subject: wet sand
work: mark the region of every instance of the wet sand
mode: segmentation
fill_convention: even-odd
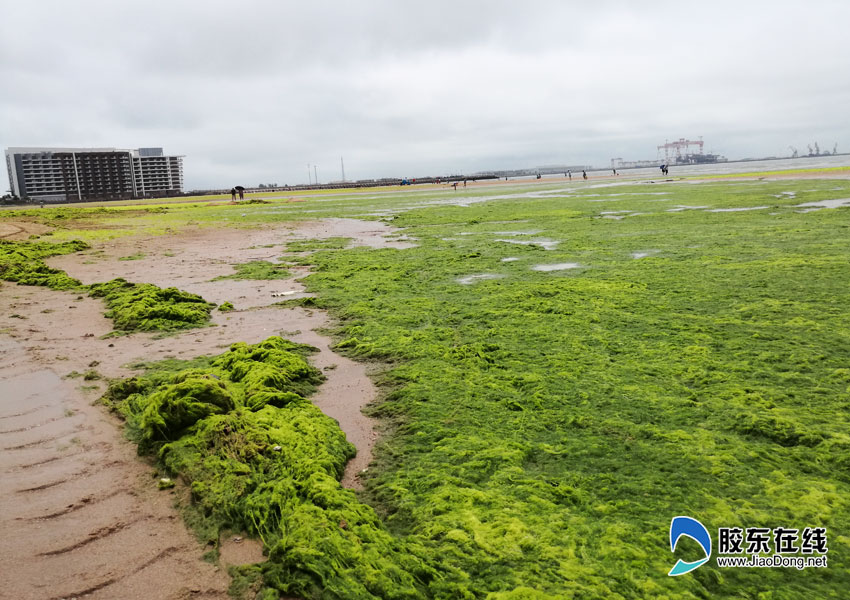
[[[3,564],[0,597],[17,599],[100,598],[185,598],[226,599],[229,579],[223,571],[199,559],[203,550],[183,525],[172,505],[172,494],[157,491],[150,467],[137,458],[134,446],[122,438],[121,424],[92,402],[98,394],[81,392],[78,380],[62,379],[66,364],[80,364],[80,359],[59,361],[37,341],[42,336],[41,326],[29,327],[26,317],[23,328],[13,328],[0,337],[0,461],[4,484],[0,493],[0,560]],[[86,345],[78,322],[68,319],[51,323],[62,336],[57,346],[73,351]],[[56,291],[47,298],[16,294],[14,314],[25,315],[19,303],[30,302],[35,308],[69,303]],[[0,292],[0,301],[7,302],[11,293],[22,290],[4,284]],[[0,326],[7,332],[9,317],[4,314]]]
[[[318,332],[332,324],[322,311],[273,307],[279,291],[295,291],[287,298],[304,296],[303,287],[295,280],[307,272],[298,268],[293,279],[269,281],[210,280],[234,272],[230,264],[258,260],[278,260],[288,239],[347,236],[357,245],[406,247],[404,242],[383,238],[393,231],[378,224],[334,220],[303,225],[249,230],[194,230],[175,235],[114,240],[78,254],[52,258],[50,264],[87,283],[118,277],[196,292],[216,303],[231,301],[238,310],[229,313],[213,312],[213,325],[158,339],[150,333],[100,339],[113,329],[101,301],[77,293],[0,283],[0,301],[7,308],[0,317],[0,463],[4,484],[0,493],[0,559],[3,563],[0,597],[17,598],[225,598],[229,579],[222,569],[201,560],[204,550],[186,529],[173,505],[175,491],[158,491],[154,468],[136,456],[135,446],[124,439],[122,423],[95,403],[106,386],[101,380],[67,376],[93,370],[106,379],[133,375],[127,364],[170,357],[183,358],[220,353],[235,341],[254,343],[276,334],[320,349],[310,360],[328,376],[312,401],[337,421],[359,453],[348,465],[342,484],[358,489],[357,475],[370,463],[376,434],[375,423],[360,411],[377,396],[365,366],[330,351],[331,339]],[[258,544],[234,534],[222,539],[222,564],[262,560]],[[117,260],[128,255],[145,255],[137,260]]]

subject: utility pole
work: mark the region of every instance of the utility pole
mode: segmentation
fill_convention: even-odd
[[[318,185],[318,181],[316,169],[317,165],[314,164],[313,166],[314,170],[314,182],[317,186]]]
[[[311,178],[310,169],[310,165],[308,162],[307,166],[308,176],[308,184],[309,186],[312,182],[310,178]]]
[[[342,182],[345,182],[345,178],[344,167],[343,157],[340,158],[341,166],[341,178]]]

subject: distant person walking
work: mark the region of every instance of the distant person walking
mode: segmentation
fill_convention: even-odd
[[[236,199],[236,190],[237,189],[233,188],[231,190],[231,195],[232,201],[235,201]]]
[[[239,199],[242,200],[244,199],[244,189],[240,188],[238,191]]]
[[[570,182],[572,178],[571,170],[568,170],[567,174],[569,178]]]
[[[618,174],[616,170],[617,169],[612,169],[613,171],[613,175],[615,176],[619,175]]]
[[[582,173],[583,179],[586,180],[588,179],[585,169],[584,171],[583,169]]]

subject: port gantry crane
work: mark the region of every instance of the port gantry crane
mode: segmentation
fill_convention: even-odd
[[[659,157],[662,150],[664,150],[665,163],[670,164],[671,160],[678,164],[685,162],[690,162],[687,157],[695,153],[690,152],[689,149],[692,145],[698,147],[698,151],[696,154],[703,155],[704,143],[700,135],[700,140],[687,140],[681,137],[678,141],[668,142],[665,139],[665,144],[657,146]]]

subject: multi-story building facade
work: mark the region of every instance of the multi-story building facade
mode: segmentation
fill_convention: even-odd
[[[150,197],[160,197],[181,193],[183,189],[183,156],[166,156],[161,148],[142,148],[134,150],[107,148],[8,148],[5,152],[12,194],[18,198],[51,202],[124,199]]]

